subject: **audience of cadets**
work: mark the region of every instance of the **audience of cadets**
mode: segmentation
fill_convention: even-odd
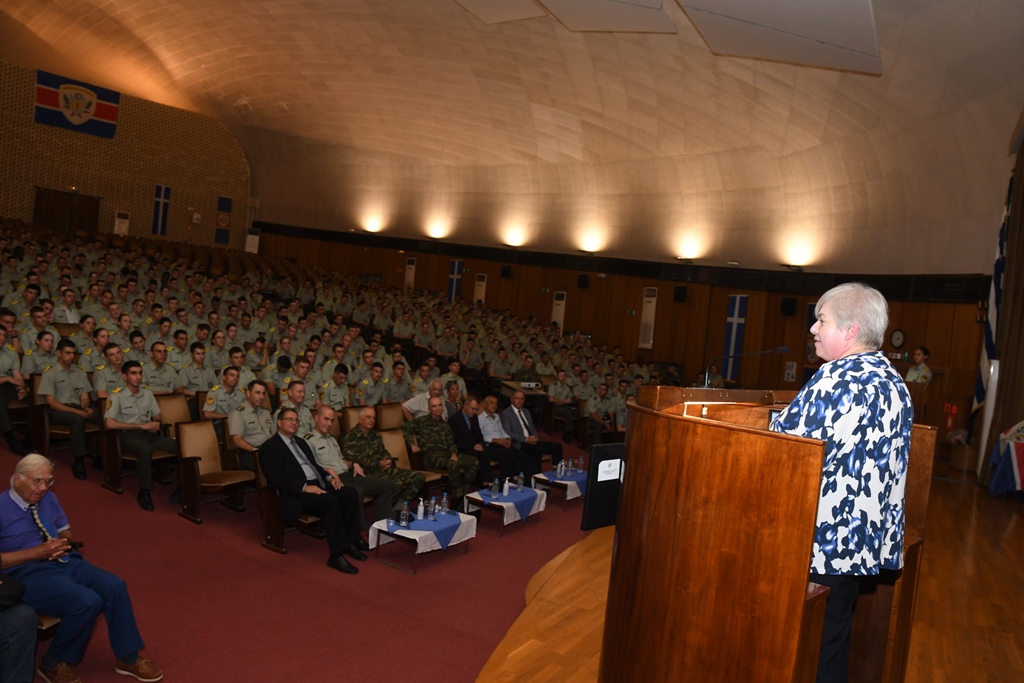
[[[411,385],[410,387],[413,397],[425,393],[430,382],[432,381],[430,364],[424,359],[420,363],[418,368],[411,380]]]
[[[291,361],[288,357],[284,356],[279,358],[276,365],[268,365],[260,374],[260,378],[272,388],[272,391],[283,391],[287,389],[287,381],[292,377],[292,365]]]
[[[55,337],[59,337],[59,332],[49,323],[49,316],[42,306],[33,306],[30,310],[28,324],[20,329],[18,338],[22,353],[33,348],[38,337],[38,334],[44,331],[50,331]]]
[[[89,454],[86,445],[85,429],[86,423],[93,420],[94,414],[91,397],[92,387],[86,374],[81,368],[73,363],[75,351],[74,343],[68,339],[63,339],[57,344],[56,363],[42,373],[37,393],[45,402],[50,423],[68,426],[74,459],[72,467],[73,477],[84,480],[87,476],[84,461]],[[100,462],[97,455],[96,462]]]
[[[81,354],[79,363],[86,372],[94,372],[98,366],[104,364],[105,360],[105,355],[104,350],[109,342],[109,332],[104,328],[100,327],[96,327],[92,334],[92,342]]]
[[[238,369],[240,377],[239,382],[240,386],[248,386],[251,382],[257,378],[251,369],[245,365],[245,351],[240,347],[234,346],[229,349],[229,363],[228,367],[234,367]]]
[[[117,318],[114,327],[114,329],[110,335],[110,341],[119,345],[126,354],[130,347],[130,337],[133,326],[133,322],[130,315],[126,313],[122,313]]]
[[[302,381],[295,379],[286,384],[286,392],[282,395],[279,408],[275,419],[282,409],[287,408],[291,408],[297,413],[299,420],[299,430],[303,435],[312,432],[314,427],[312,412],[310,408],[305,402],[306,387]]]
[[[143,381],[146,387],[155,394],[167,394],[176,392],[179,387],[178,366],[172,366],[167,360],[168,353],[165,345],[160,342],[154,342],[151,347],[150,354],[150,362],[143,365]],[[188,365],[187,360],[183,365]]]
[[[268,438],[260,450],[260,464],[268,482],[278,490],[282,517],[286,520],[296,520],[304,513],[313,514],[323,519],[329,547],[327,566],[347,574],[357,574],[358,570],[344,557],[345,553],[358,561],[365,561],[368,557],[362,552],[369,547],[360,535],[360,519],[362,515],[362,499],[354,487],[345,487],[339,478],[334,478],[315,463],[314,454],[308,443],[297,435],[298,419],[294,410],[284,408],[278,416],[277,433]]]
[[[188,347],[189,333],[179,327],[175,331],[173,335],[173,344],[168,346],[158,339],[154,343],[164,344],[164,349],[166,361],[171,363],[173,367],[183,367],[188,361],[190,354]],[[149,345],[152,351],[153,345]]]
[[[316,462],[330,475],[339,479],[343,485],[355,488],[361,499],[366,495],[374,499],[374,520],[386,519],[395,505],[397,492],[395,482],[383,477],[367,475],[360,464],[344,458],[339,441],[329,432],[336,419],[336,412],[330,407],[325,405],[318,410],[314,418],[315,428],[313,432],[306,434],[304,438],[313,450]],[[361,516],[361,529],[366,529],[365,516]]]
[[[296,381],[301,382],[304,386],[305,390],[303,404],[311,411],[317,410],[321,404],[317,384],[310,369],[312,364],[307,356],[300,356],[293,364],[293,373],[291,377],[285,379],[285,386],[290,386],[291,382]]]
[[[46,681],[68,683],[79,681],[72,668],[82,660],[98,618],[102,612],[106,621],[109,640],[115,659],[115,672],[144,681],[160,681],[164,675],[153,663],[138,654],[145,646],[138,629],[125,583],[122,579],[87,562],[77,550],[68,519],[51,487],[55,484],[53,464],[40,454],[30,454],[18,461],[10,485],[0,496],[0,566],[24,586],[24,602],[35,610],[61,618],[53,639],[39,663],[38,673]],[[21,678],[21,672],[0,671],[5,680],[29,681],[32,677],[30,666],[28,678]]]
[[[513,393],[510,404],[501,414],[501,426],[508,435],[514,447],[533,459],[535,473],[539,473],[542,468],[542,460],[544,455],[551,456],[552,466],[557,466],[562,459],[562,445],[555,442],[541,441],[530,411],[525,408],[525,392],[516,389]]]
[[[489,368],[489,376],[501,380],[510,380],[513,373],[513,367],[507,356],[507,350],[502,347],[497,350],[495,360],[491,361]]]
[[[207,419],[228,419],[232,413],[245,401],[245,392],[239,388],[239,373],[237,369],[229,367],[223,370],[220,377],[222,384],[213,384],[209,391],[203,409],[203,417]]]
[[[374,428],[376,419],[374,410],[367,408],[360,411],[357,427],[348,431],[343,438],[342,448],[350,461],[359,464],[367,476],[378,476],[389,480],[394,483],[398,497],[402,500],[413,500],[425,483],[424,475],[413,470],[399,468],[397,462],[386,449],[381,436]]]
[[[534,460],[513,445],[512,439],[504,429],[498,411],[498,397],[491,395],[485,398],[482,403],[482,414],[478,415],[480,429],[490,457],[499,462],[500,473],[502,478],[514,476],[520,472],[525,473],[527,483],[532,481],[532,475],[541,472],[540,467],[534,464]]]
[[[439,397],[431,397],[428,402],[428,413],[413,420],[403,423],[402,430],[405,440],[412,453],[423,453],[430,468],[447,470],[450,488],[454,496],[453,507],[458,509],[458,503],[468,491],[469,487],[476,479],[481,466],[481,459],[473,455],[460,453],[451,428],[444,414],[443,400]]]
[[[142,368],[139,363],[128,361],[121,368],[126,387],[114,389],[107,400],[104,415],[104,427],[109,430],[118,430],[122,449],[135,455],[140,489],[137,499],[139,506],[146,511],[153,511],[153,504],[150,492],[153,486],[152,455],[154,450],[159,449],[176,452],[176,444],[174,439],[160,435],[160,409],[152,392],[142,385]]]
[[[337,411],[351,404],[349,387],[347,383],[348,367],[342,363],[333,364],[333,372],[331,378],[321,384],[319,394],[322,405],[328,406]]]
[[[92,374],[92,381],[97,399],[105,400],[114,389],[126,387],[122,372],[123,352],[116,344],[108,343],[104,348],[104,362],[96,366]]]

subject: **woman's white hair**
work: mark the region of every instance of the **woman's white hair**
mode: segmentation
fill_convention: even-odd
[[[27,473],[40,469],[42,467],[48,467],[52,470],[54,465],[52,461],[38,453],[30,453],[23,457],[17,464],[10,480],[12,487],[14,482],[14,475],[18,475],[27,476]]]
[[[827,303],[830,307],[830,311],[837,327],[844,330],[856,325],[860,327],[855,341],[875,351],[881,347],[888,324],[888,307],[884,296],[877,290],[862,283],[852,282],[839,285],[829,290],[819,298],[815,308],[815,317]]]

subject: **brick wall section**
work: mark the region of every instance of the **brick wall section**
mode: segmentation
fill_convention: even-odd
[[[151,237],[154,189],[158,183],[172,188],[166,239],[201,245],[213,245],[218,195],[233,198],[230,245],[222,245],[241,250],[244,246],[250,187],[250,167],[241,147],[221,122],[214,118],[122,94],[116,135],[112,140],[34,122],[35,71],[0,61],[0,216],[32,221],[36,187],[66,191],[74,185],[81,194],[101,197],[98,225],[100,232],[111,232],[117,210],[131,213],[130,235]],[[189,227],[193,210],[202,213],[201,225]]]

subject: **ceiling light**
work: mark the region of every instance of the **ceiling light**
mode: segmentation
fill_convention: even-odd
[[[798,265],[796,265],[783,263],[779,265],[794,272],[803,272],[803,267]]]
[[[741,265],[740,261],[733,260],[729,260],[728,262],[727,260],[727,265],[732,266],[739,266]]]

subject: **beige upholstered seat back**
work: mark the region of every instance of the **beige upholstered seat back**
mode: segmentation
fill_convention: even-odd
[[[192,422],[184,422],[177,425],[179,448],[183,458],[195,457],[199,458],[199,472],[200,476],[210,473],[221,471],[221,464],[219,443],[213,422],[208,420]]]
[[[398,467],[402,469],[412,469],[408,452],[403,435],[400,429],[382,430],[380,434],[386,449],[397,463]]]

